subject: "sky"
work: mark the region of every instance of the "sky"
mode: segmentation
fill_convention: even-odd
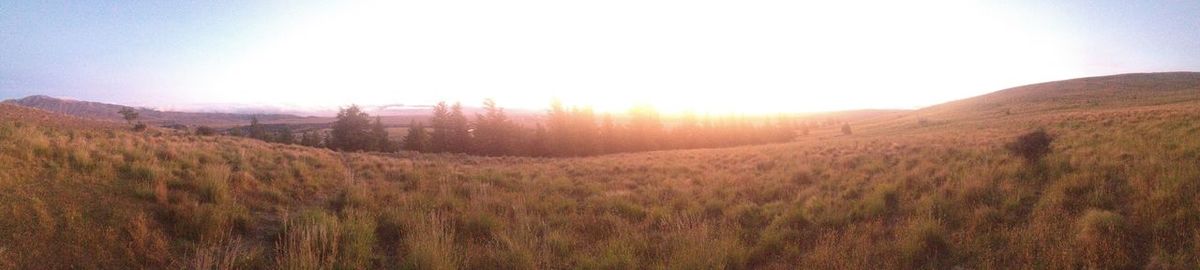
[[[913,109],[1026,84],[1080,77],[1139,72],[1200,71],[1200,1],[714,1],[710,0],[506,1],[0,1],[0,99],[42,95],[167,109],[212,111],[233,108],[333,108],[348,104],[376,105],[391,104],[422,105],[444,100],[476,104],[489,97],[506,107],[542,109],[553,99],[602,111],[620,111],[644,103],[666,111],[761,113],[826,111],[854,109]]]

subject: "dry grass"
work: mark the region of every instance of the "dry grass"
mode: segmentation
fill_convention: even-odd
[[[858,125],[853,136],[837,136],[836,125],[789,144],[554,159],[406,154],[346,154],[225,137],[200,137],[94,128],[74,128],[23,121],[0,121],[0,268],[379,269],[544,269],[711,268],[736,269],[892,269],[1129,268],[1196,269],[1200,262],[1200,137],[1200,108],[1185,102],[1088,111],[1075,109],[1024,116],[939,122],[922,126],[902,124]],[[1056,137],[1051,152],[1038,162],[1028,163],[1003,148],[1013,137],[1041,127]]]

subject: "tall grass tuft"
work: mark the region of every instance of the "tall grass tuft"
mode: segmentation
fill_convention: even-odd
[[[321,211],[309,211],[286,224],[283,229],[282,236],[277,243],[276,266],[280,269],[333,269],[337,265],[342,237],[339,223],[337,219]]]
[[[1087,266],[1092,269],[1108,268],[1113,269],[1119,269],[1133,266],[1133,256],[1130,243],[1129,225],[1123,216],[1111,211],[1094,209],[1089,209],[1078,220],[1078,231],[1077,238],[1083,251],[1083,257]]]
[[[403,262],[401,266],[405,269],[421,269],[444,270],[457,269],[459,256],[455,253],[455,245],[453,241],[454,231],[443,218],[436,214],[432,214],[412,224],[412,231],[408,234],[405,247],[408,253],[401,255]]]

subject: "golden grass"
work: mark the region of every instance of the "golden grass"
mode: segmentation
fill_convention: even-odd
[[[940,122],[931,125],[885,124],[856,126],[854,136],[838,136],[835,125],[790,144],[621,154],[584,158],[477,157],[441,154],[348,154],[220,136],[205,137],[40,124],[42,120],[0,122],[0,268],[384,269],[616,269],[639,268],[668,269],[891,269],[1128,268],[1195,269],[1200,262],[1200,144],[1200,108],[1169,104],[1114,110],[1047,112],[1029,116]],[[1040,127],[1057,136],[1050,155],[1031,165],[1008,153],[1002,146],[1019,134]]]

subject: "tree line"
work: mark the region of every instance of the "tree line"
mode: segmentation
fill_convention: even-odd
[[[782,117],[774,119],[728,115],[715,117],[685,113],[667,125],[660,114],[651,106],[634,106],[621,120],[610,114],[599,115],[589,107],[567,107],[557,101],[552,102],[545,116],[529,126],[516,122],[490,98],[483,101],[482,111],[469,118],[464,112],[461,103],[440,102],[434,106],[428,123],[412,120],[403,139],[392,142],[379,117],[372,117],[355,105],[340,109],[336,120],[329,131],[323,132],[312,130],[296,135],[287,127],[268,133],[256,120],[236,134],[268,141],[328,148],[341,151],[363,151],[392,152],[402,150],[431,153],[459,153],[488,156],[572,157],[615,153],[678,149],[723,147],[792,141],[799,129],[803,133],[808,129]]]

